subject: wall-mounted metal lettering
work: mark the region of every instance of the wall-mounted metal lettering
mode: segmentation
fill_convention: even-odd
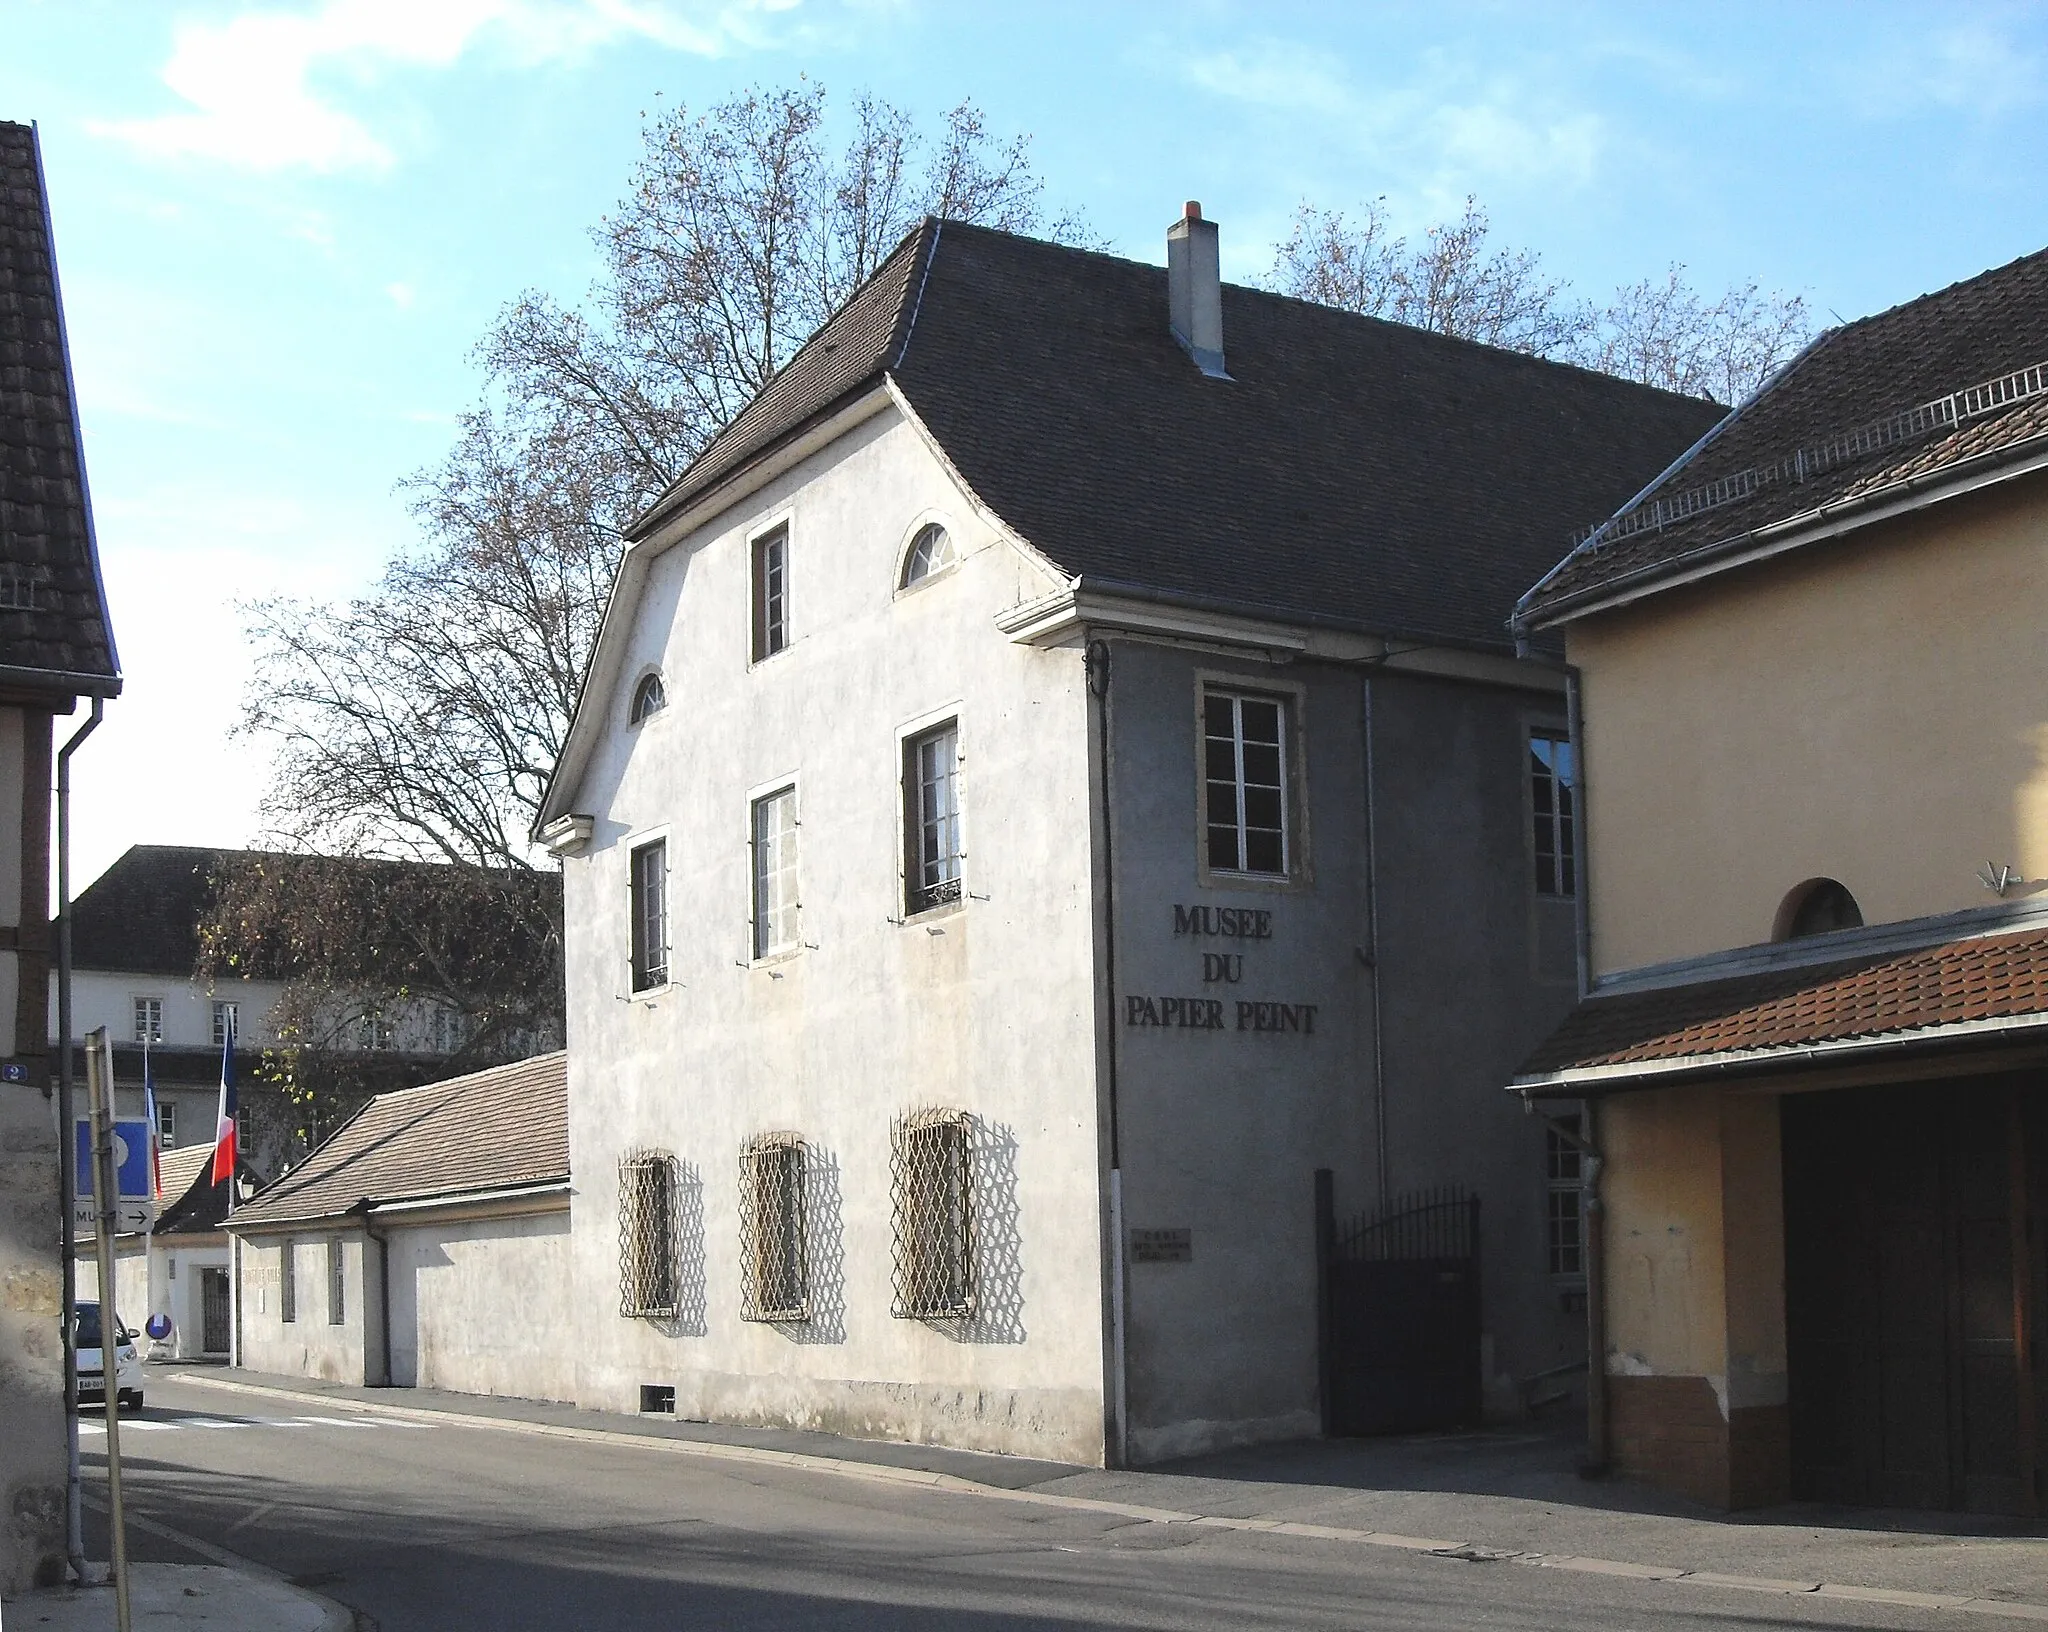
[[[1266,940],[1272,937],[1272,914],[1271,910],[1174,904],[1173,909],[1174,935],[1179,936],[1208,937],[1248,940]]]
[[[1190,1228],[1134,1228],[1130,1229],[1130,1258],[1133,1263],[1159,1263],[1192,1262],[1192,1233]]]
[[[1262,1001],[1238,1001],[1226,1007],[1224,1001],[1197,997],[1153,997],[1131,993],[1124,998],[1126,1026],[1211,1031],[1234,1029],[1241,1032],[1313,1034],[1318,1005]]]

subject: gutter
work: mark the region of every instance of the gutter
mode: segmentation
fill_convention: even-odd
[[[248,1220],[240,1213],[232,1220],[237,1234],[268,1234],[354,1219],[407,1215],[572,1194],[572,1180],[564,1178],[475,1190],[431,1193],[385,1200],[360,1199],[341,1211]]]

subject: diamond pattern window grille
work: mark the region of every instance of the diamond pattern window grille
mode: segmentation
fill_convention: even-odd
[[[678,1216],[679,1172],[676,1157],[665,1152],[633,1151],[621,1159],[619,1177],[619,1213],[620,1315],[629,1318],[675,1318],[680,1306],[680,1278],[678,1260],[679,1221]]]
[[[800,1322],[811,1318],[809,1272],[806,1245],[807,1148],[794,1133],[773,1133],[757,1137],[742,1150],[740,1164],[740,1205],[742,1318],[749,1321]]]
[[[891,1160],[893,1211],[894,1291],[893,1316],[904,1319],[969,1317],[975,1312],[977,1300],[974,1204],[971,1153],[973,1119],[959,1110],[928,1108],[903,1115],[893,1122]]]

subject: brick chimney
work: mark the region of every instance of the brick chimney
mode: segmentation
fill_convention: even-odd
[[[1182,218],[1169,227],[1167,235],[1169,302],[1171,330],[1205,375],[1215,378],[1230,378],[1225,371],[1222,328],[1219,237],[1217,225],[1203,218],[1199,202],[1188,201]]]

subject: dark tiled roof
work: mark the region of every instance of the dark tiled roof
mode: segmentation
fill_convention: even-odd
[[[225,862],[246,852],[196,847],[137,845],[124,852],[107,871],[74,898],[72,931],[75,968],[157,974],[190,980],[198,959],[198,924],[211,902],[214,874]]]
[[[1516,595],[1557,557],[1556,539],[1623,501],[1720,417],[1715,406],[1593,373],[1246,288],[1223,289],[1227,382],[1205,378],[1169,332],[1165,269],[947,221],[927,224],[799,355],[637,530],[887,372],[977,496],[1062,570],[1097,584],[1282,616],[1502,647]]]
[[[1729,977],[1590,998],[1581,1003],[1523,1065],[1516,1082],[1602,1068],[1668,1065],[1704,1056],[1779,1050],[1791,1052],[1819,1045],[1882,1039],[1907,1040],[1935,1028],[2048,1014],[2048,929],[2032,929]]]
[[[89,520],[83,468],[35,131],[27,126],[0,121],[0,678],[71,694],[117,695],[120,683]]]
[[[235,1210],[235,1221],[268,1224],[337,1217],[361,1206],[568,1180],[569,1172],[566,1102],[566,1053],[557,1052],[438,1083],[377,1096],[297,1167]]]
[[[1970,416],[1957,426],[1931,422],[1907,434],[1874,439],[1867,452],[1832,463],[1818,474],[1768,480],[1740,499],[1693,512],[1663,527],[1626,531],[1659,499],[1684,512],[1687,500],[1745,472],[1775,470],[1851,434],[1926,404],[2048,361],[2048,251],[2044,251],[1823,335],[1795,364],[1742,408],[1636,507],[1574,551],[1526,597],[1521,614],[1533,627],[1569,615],[1573,606],[1625,582],[1645,582],[1741,543],[1759,529],[1797,520],[1827,506],[1870,497],[1977,457],[2015,456],[2048,432],[2048,400],[2038,394]]]
[[[227,1214],[228,1185],[211,1182],[211,1168],[214,1151],[212,1144],[189,1144],[161,1153],[159,1172],[163,1183],[154,1235],[201,1234],[215,1232]],[[238,1171],[246,1182],[255,1176],[248,1164],[238,1164]]]

